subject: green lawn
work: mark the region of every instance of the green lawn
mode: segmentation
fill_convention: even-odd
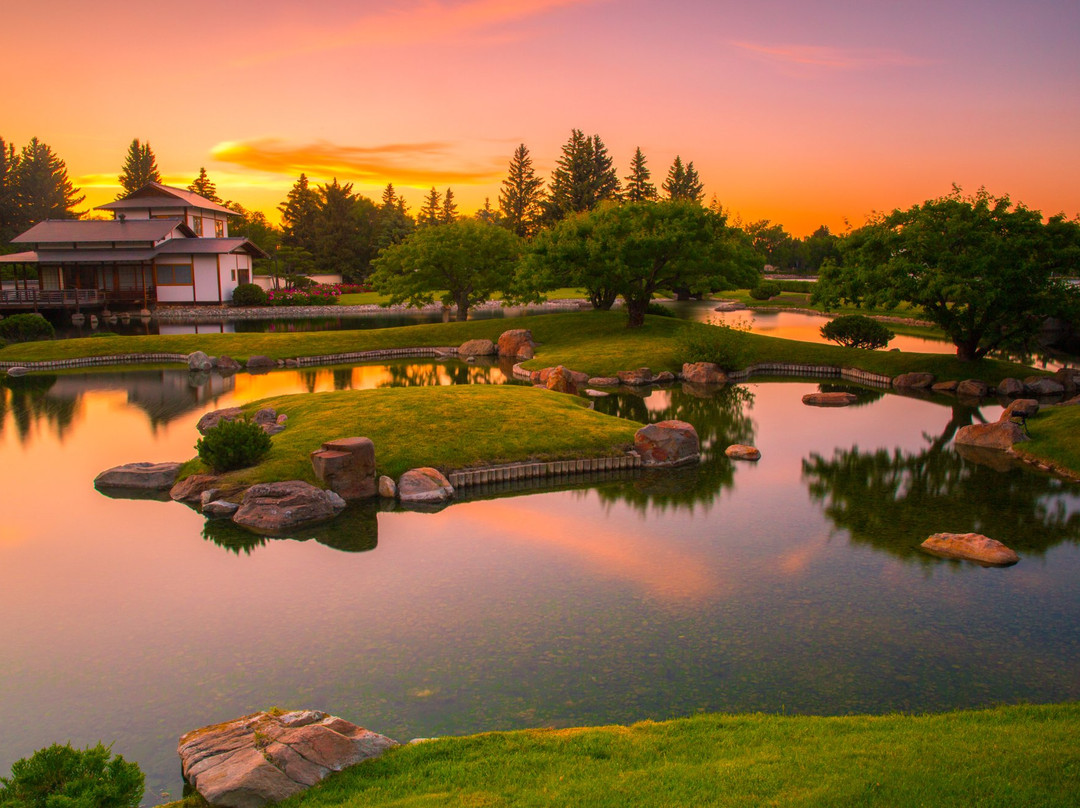
[[[889,806],[1071,807],[1080,804],[1080,704],[1017,706],[923,716],[821,717],[760,715],[706,715],[666,722],[565,730],[535,730],[449,738],[395,748],[379,759],[352,767],[280,805],[284,808],[427,808],[431,806],[551,806],[699,808],[703,806]]]
[[[590,410],[585,399],[528,387],[505,385],[461,385],[441,387],[404,387],[277,396],[244,406],[249,413],[267,405],[288,416],[287,429],[272,438],[272,449],[259,465],[231,472],[221,479],[224,486],[245,486],[260,482],[300,479],[316,485],[308,454],[333,438],[361,436],[370,438],[375,444],[378,473],[396,478],[411,467],[432,466],[444,471],[478,465],[529,460],[572,459],[615,455],[630,447],[639,424]],[[197,459],[186,464],[183,475],[207,471]]]
[[[1072,405],[1065,407],[1050,407],[1042,409],[1036,416],[1028,421],[1028,430],[1032,439],[1028,442],[1015,444],[1013,448],[1019,454],[1043,460],[1053,467],[1059,467],[1070,471],[1075,475],[1080,473],[1080,405]]]

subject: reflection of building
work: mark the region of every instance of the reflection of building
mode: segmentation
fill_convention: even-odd
[[[132,370],[104,373],[84,373],[59,376],[48,392],[49,398],[77,400],[87,393],[95,391],[121,390],[127,393],[127,402],[147,412],[152,424],[165,424],[203,407],[235,389],[235,377],[216,374],[195,375],[186,370]]]
[[[36,267],[39,280],[36,290],[24,281],[21,288],[0,292],[0,304],[5,308],[51,308],[116,304],[191,303],[219,303],[229,301],[237,285],[251,281],[253,259],[267,254],[247,239],[228,237],[228,217],[236,213],[191,191],[150,183],[126,197],[96,208],[113,212],[113,221],[45,220],[13,239],[13,243],[29,246],[33,251],[0,256],[0,262],[15,265],[17,278],[20,268]]]

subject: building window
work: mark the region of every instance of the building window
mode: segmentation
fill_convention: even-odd
[[[203,235],[203,220],[201,216],[194,216],[192,219],[192,228],[196,235],[200,237]]]
[[[156,266],[156,285],[165,286],[193,285],[193,272],[191,264],[170,264]]]
[[[219,220],[214,220],[215,238],[224,238],[224,222]]]
[[[236,280],[236,270],[234,269],[232,270],[231,271],[231,280],[235,282]]]

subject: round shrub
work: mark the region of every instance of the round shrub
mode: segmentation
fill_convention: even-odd
[[[781,293],[780,285],[774,281],[762,281],[750,291],[750,296],[756,300],[767,300]]]
[[[670,308],[656,301],[650,301],[647,306],[646,313],[650,315],[665,317],[676,317],[675,312]]]
[[[218,473],[254,465],[271,449],[271,439],[258,424],[246,419],[231,420],[222,421],[210,430],[197,442],[196,448],[200,459]]]
[[[39,314],[25,313],[4,317],[0,322],[0,337],[10,342],[22,342],[51,339],[55,337],[55,330],[50,322]]]
[[[264,306],[267,302],[267,293],[258,285],[253,283],[239,284],[233,292],[232,300],[233,306]]]
[[[820,334],[824,338],[844,346],[868,349],[875,349],[885,347],[895,334],[881,322],[863,315],[854,314],[839,316],[820,328]]]
[[[99,743],[84,750],[74,749],[68,744],[62,746],[58,744],[39,750],[27,759],[21,759],[12,764],[10,778],[0,778],[0,805],[8,808],[138,808],[144,792],[144,776],[137,763],[125,761],[121,755],[112,756],[110,748]]]

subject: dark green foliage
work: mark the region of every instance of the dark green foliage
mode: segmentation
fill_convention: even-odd
[[[677,316],[672,309],[656,301],[650,301],[646,309],[646,314],[664,317],[675,317]]]
[[[121,755],[112,756],[110,748],[100,744],[83,750],[73,749],[69,743],[62,746],[58,744],[39,750],[27,759],[21,759],[12,764],[11,778],[0,778],[0,805],[4,808],[138,808],[144,792],[144,777],[137,763],[125,761]]]
[[[267,304],[267,296],[266,291],[256,284],[253,283],[239,284],[233,292],[232,303],[235,306],[262,306]]]
[[[40,314],[25,313],[7,316],[0,321],[0,337],[10,342],[25,342],[50,339],[55,338],[55,331],[51,323]]]
[[[530,238],[536,233],[543,215],[543,181],[536,176],[528,150],[524,143],[516,149],[510,163],[507,177],[503,181],[499,199],[499,204],[503,219],[503,224],[521,238]]]
[[[186,189],[211,201],[219,204],[223,202],[217,194],[216,186],[209,178],[204,167],[200,167],[199,174],[195,180]]]
[[[885,347],[895,334],[881,322],[863,315],[854,314],[839,316],[820,328],[821,336],[842,346],[867,349],[875,349]]]
[[[681,160],[680,156],[676,156],[662,187],[670,201],[687,201],[700,203],[704,196],[704,190],[698,174],[691,161],[684,166]]]
[[[621,184],[605,145],[598,135],[586,136],[581,130],[573,129],[569,141],[564,145],[551,181],[550,197],[547,203],[547,215],[553,221],[558,221],[571,214],[592,210],[605,201],[614,201],[620,197]]]
[[[151,182],[161,183],[162,179],[156,161],[154,153],[148,143],[142,143],[136,138],[130,143],[121,174],[118,178],[121,189],[118,199],[123,198],[147,184]]]
[[[773,281],[778,285],[781,292],[811,294],[815,287],[815,281],[808,281],[787,279],[783,280]]]
[[[75,207],[84,201],[85,196],[78,195],[79,189],[74,187],[68,176],[65,162],[53,153],[50,147],[33,137],[30,142],[23,148],[13,169],[14,191],[18,223],[18,229],[22,230],[45,219],[72,219],[78,216]]]
[[[441,223],[442,211],[442,207],[441,195],[434,186],[433,186],[426,197],[417,217],[417,227],[426,227],[435,226]]]
[[[246,467],[256,464],[271,448],[271,439],[260,426],[246,419],[223,421],[208,431],[197,443],[196,448],[200,459],[218,473]]]
[[[684,330],[679,336],[679,357],[684,362],[713,362],[725,371],[740,370],[748,364],[750,355],[740,329],[723,323],[717,323],[709,328],[697,328]]]
[[[627,183],[624,198],[631,202],[657,200],[657,192],[655,186],[651,181],[651,173],[646,164],[646,159],[639,146],[631,162],[631,174],[625,178]]]
[[[781,287],[776,281],[762,281],[750,290],[750,296],[756,300],[767,300],[781,293]]]
[[[455,221],[458,215],[456,202],[454,200],[453,192],[451,188],[447,188],[443,201],[440,217],[440,224],[447,224]]]
[[[782,225],[772,223],[766,219],[745,225],[745,230],[750,237],[755,248],[761,256],[763,263],[780,270],[801,272],[806,267],[806,245],[800,240],[795,238],[784,229]]]
[[[319,197],[315,190],[310,187],[308,178],[303,172],[290,190],[285,201],[277,208],[281,212],[282,224],[282,245],[299,248],[311,252],[314,245],[314,234],[319,207]]]

